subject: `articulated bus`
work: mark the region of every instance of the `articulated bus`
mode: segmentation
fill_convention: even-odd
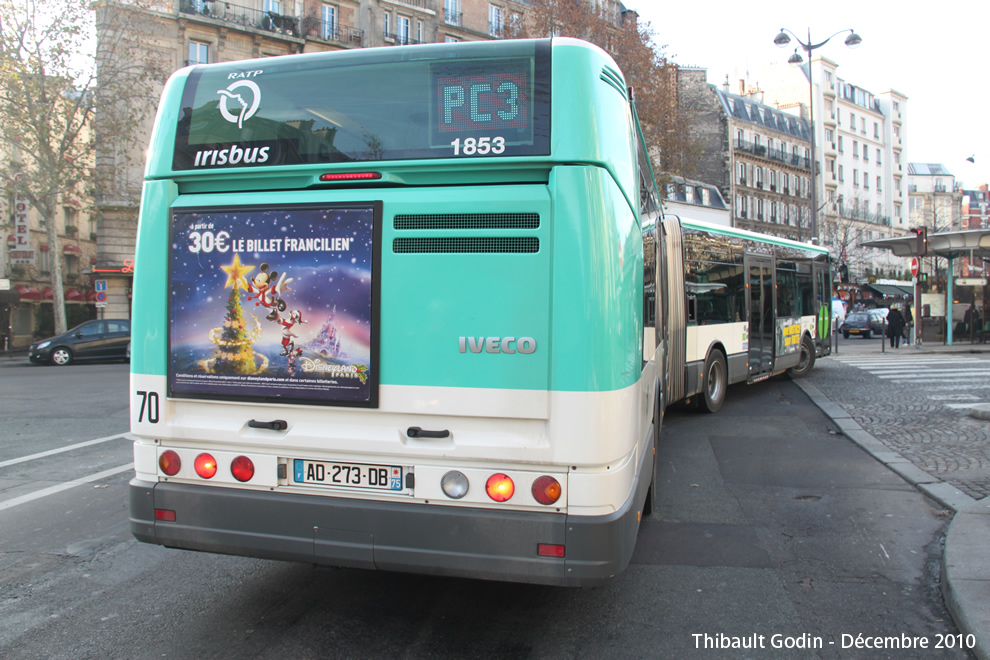
[[[730,381],[810,369],[822,335],[808,318],[807,275],[827,267],[827,254],[809,247],[662,217],[630,94],[617,65],[601,49],[573,39],[552,39],[424,45],[300,55],[188,67],[176,72],[165,86],[152,137],[140,214],[134,285],[131,417],[136,473],[130,485],[131,530],[139,540],[168,547],[329,565],[572,586],[599,584],[617,576],[629,563],[642,515],[649,513],[663,410],[682,398],[716,410]]]

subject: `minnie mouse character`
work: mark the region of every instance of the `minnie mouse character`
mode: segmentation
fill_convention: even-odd
[[[292,332],[292,328],[298,323],[308,323],[302,319],[301,310],[294,310],[290,312],[288,319],[284,318],[278,317],[278,322],[283,326],[282,333],[282,342],[283,350],[280,356],[299,355],[303,352],[301,348],[295,348],[293,338],[298,338],[298,336]]]

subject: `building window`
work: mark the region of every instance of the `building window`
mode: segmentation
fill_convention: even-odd
[[[186,65],[192,65],[209,63],[209,44],[195,41],[189,41],[189,57]]]
[[[840,182],[844,182],[844,169],[843,165],[839,165],[838,170],[838,179]]]
[[[444,43],[457,43],[461,40],[451,35],[445,35]]]
[[[878,147],[876,150],[876,156],[875,160],[877,164],[881,164],[881,151]]]
[[[338,11],[336,6],[324,4],[322,7],[322,38],[326,40],[339,40],[337,29],[337,19]]]
[[[830,143],[835,141],[834,140],[833,131],[830,129],[825,129],[824,133],[825,141]]]
[[[50,251],[46,249],[38,250],[39,263],[39,268],[42,273],[49,273],[51,270],[51,255]]]
[[[71,235],[78,234],[80,229],[79,224],[79,210],[71,206],[63,206],[64,223],[65,233]]]
[[[390,13],[384,12],[383,17],[384,35],[386,39],[392,38],[391,29]]]
[[[855,131],[856,124],[855,119],[855,114],[851,112],[849,114],[849,123],[850,129],[851,131]]]
[[[864,161],[869,162],[869,148],[867,144],[863,144],[863,157]]]
[[[843,140],[843,136],[839,134],[838,139],[838,147],[837,149],[839,153],[844,153]]]
[[[444,19],[446,24],[457,26],[461,26],[461,18],[462,14],[461,9],[461,0],[445,0],[444,5]]]
[[[853,172],[853,185],[855,186],[859,186],[859,173],[858,169],[854,169]]]
[[[264,0],[264,12],[268,13],[281,14],[281,0]]]
[[[857,140],[853,140],[853,147],[852,149],[854,158],[859,158],[859,144]]]
[[[489,10],[489,32],[490,36],[501,38],[504,32],[504,8],[494,5],[490,5]]]
[[[416,39],[417,43],[424,43],[423,34],[423,22],[419,20],[417,22]]]
[[[860,118],[861,132],[862,134],[866,134],[866,119],[863,117]]]
[[[876,122],[874,122],[874,138],[879,139],[879,124]]]
[[[402,16],[398,16],[396,21],[397,25],[396,44],[409,44],[409,38],[410,18]]]

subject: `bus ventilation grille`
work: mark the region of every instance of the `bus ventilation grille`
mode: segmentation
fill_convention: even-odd
[[[393,253],[539,253],[539,239],[534,237],[424,237],[422,238],[397,238],[393,240]]]
[[[539,213],[484,213],[482,214],[433,214],[411,215],[395,215],[393,227],[398,230],[424,229],[537,229],[540,225]]]
[[[627,96],[625,83],[620,74],[616,71],[608,66],[604,66],[600,75],[600,79],[607,83],[622,95],[625,100]]]

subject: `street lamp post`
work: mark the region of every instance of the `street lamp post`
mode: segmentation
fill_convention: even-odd
[[[809,84],[809,121],[811,137],[810,141],[811,151],[811,190],[810,225],[811,241],[817,240],[817,161],[814,116],[813,112],[814,92],[812,74],[812,55],[813,51],[823,46],[837,35],[849,32],[844,44],[849,47],[857,47],[862,41],[861,37],[851,29],[842,30],[834,34],[817,44],[812,41],[809,27],[806,42],[802,41],[798,35],[789,29],[782,28],[780,32],[774,39],[774,43],[782,48],[791,42],[790,34],[807,54],[808,62],[807,76]],[[791,64],[801,64],[804,60],[795,48],[794,54],[787,61]]]

